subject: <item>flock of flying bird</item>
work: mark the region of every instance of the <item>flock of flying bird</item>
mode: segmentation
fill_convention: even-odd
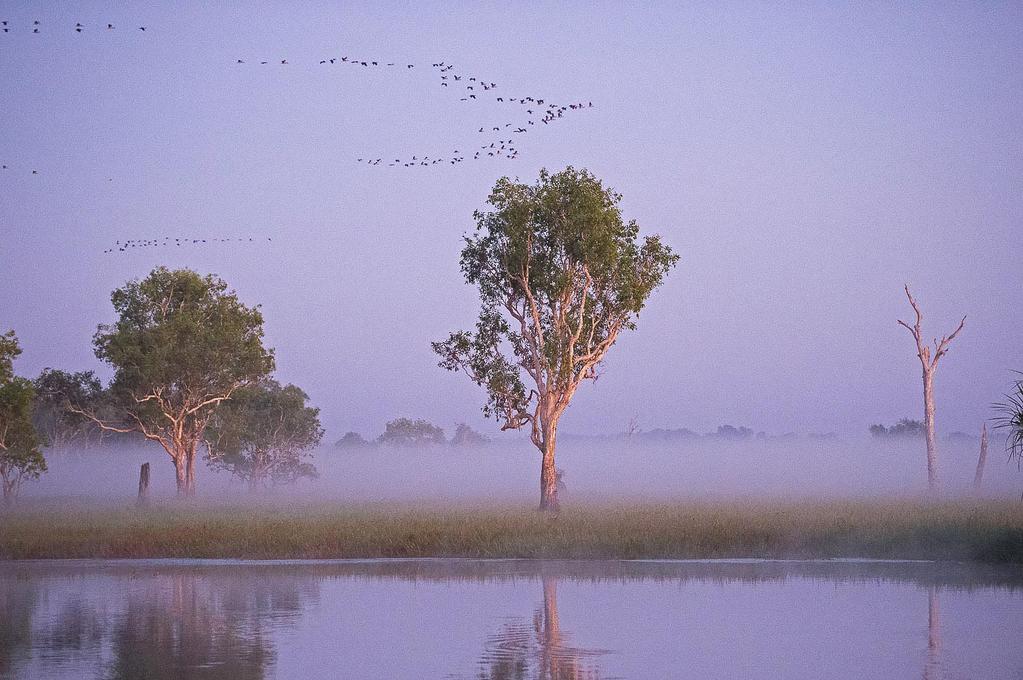
[[[442,61],[432,63],[430,67],[438,77],[439,86],[459,92],[459,101],[469,103],[488,98],[497,103],[516,105],[526,116],[518,122],[509,121],[498,125],[479,126],[478,133],[498,136],[502,138],[478,146],[472,144],[463,151],[456,149],[449,154],[433,156],[416,154],[404,157],[358,157],[356,162],[370,166],[405,167],[429,167],[441,164],[454,165],[469,160],[480,160],[491,158],[517,159],[520,153],[513,136],[525,134],[538,124],[547,125],[560,121],[567,113],[593,107],[592,102],[582,103],[556,104],[545,99],[532,96],[497,96],[498,83],[478,76],[454,72],[454,65]],[[125,252],[141,248],[245,242],[256,242],[253,237],[223,238],[193,238],[165,237],[161,239],[134,239],[117,242],[103,253]],[[369,69],[378,68],[411,71],[417,68],[417,64],[355,58],[346,55],[321,59],[319,65],[345,65]],[[253,62],[237,58],[236,64],[257,63],[261,65],[289,66],[289,60],[258,59]],[[19,30],[7,20],[0,20],[0,28],[4,34]],[[42,32],[43,23],[37,20],[23,30],[38,34]],[[88,28],[79,22],[72,27],[74,32],[83,33]],[[108,23],[99,30],[111,31],[117,29],[114,24]],[[17,169],[3,163],[0,170],[4,171]],[[31,169],[31,175],[40,175],[38,169]],[[145,32],[146,26],[138,26],[137,30]]]
[[[175,245],[173,246],[196,245],[219,243],[253,242],[257,241],[252,237],[220,238],[184,238],[167,236],[160,239],[139,239],[123,241],[116,241],[114,246],[103,251],[104,253],[125,252],[132,249]],[[273,238],[267,237],[266,241],[271,242]]]
[[[31,25],[25,27],[25,31],[30,32],[35,34],[39,34],[43,32],[43,25],[41,21],[35,19]],[[18,29],[7,20],[0,20],[0,29],[2,29],[2,33],[10,33],[12,30],[17,31]],[[73,28],[74,32],[82,33],[87,29],[84,24],[77,22]],[[107,23],[104,30],[115,30],[116,26],[111,23]],[[139,26],[137,30],[146,31],[146,26]]]
[[[35,20],[29,25],[23,25],[23,32],[27,32],[35,34],[39,34],[43,33],[44,25],[40,20]],[[7,34],[13,32],[17,33],[20,28],[8,20],[0,20],[0,33]],[[76,22],[73,27],[73,32],[82,33],[87,29],[86,25],[80,22]],[[21,170],[6,164],[0,164],[0,171],[15,170]],[[108,23],[101,30],[115,30],[118,28],[112,23]],[[40,175],[38,169],[30,169],[30,175]],[[147,30],[145,26],[140,26],[136,29],[144,32]],[[112,181],[111,177],[108,181]]]
[[[594,107],[592,102],[559,105],[542,98],[530,96],[497,96],[498,84],[478,76],[454,72],[454,65],[441,61],[429,65],[439,77],[439,85],[460,93],[459,102],[475,102],[487,97],[498,103],[518,105],[526,113],[526,118],[517,123],[509,121],[498,125],[486,125],[479,127],[478,133],[520,135],[529,132],[529,128],[538,124],[547,125],[561,120],[566,113]],[[428,167],[440,164],[454,165],[465,161],[501,157],[511,160],[519,158],[519,151],[512,137],[486,143],[469,151],[454,150],[448,154],[433,156],[417,154],[400,158],[364,156],[357,158],[356,162],[372,166],[403,167]],[[379,68],[395,68],[407,71],[416,69],[416,64],[392,62],[376,59],[366,59],[342,55],[318,60],[319,65],[353,66],[370,69]],[[287,59],[273,60],[261,58],[253,62],[238,58],[236,64],[257,63],[261,65],[290,65]]]

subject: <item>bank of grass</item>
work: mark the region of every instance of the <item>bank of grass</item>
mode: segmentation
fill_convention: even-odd
[[[145,509],[77,505],[60,508],[31,504],[0,514],[0,559],[79,558],[239,558],[258,559],[423,557],[590,559],[794,558],[858,558],[952,560],[1023,563],[1023,504],[975,501],[928,503],[919,501],[841,502],[701,502],[571,505],[553,519],[525,507],[502,506],[412,507],[259,504],[233,505],[168,501]]]

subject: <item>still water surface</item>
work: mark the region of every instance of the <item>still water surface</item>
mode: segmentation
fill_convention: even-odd
[[[0,562],[0,678],[215,678],[232,679],[397,678],[536,679],[603,678],[980,678],[1023,678],[1023,569],[929,563],[720,561],[698,562],[575,562],[416,560],[313,562],[148,561]]]

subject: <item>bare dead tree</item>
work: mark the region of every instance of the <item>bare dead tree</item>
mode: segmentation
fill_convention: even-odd
[[[639,431],[638,422],[638,416],[634,415],[629,419],[626,427],[625,434],[627,439],[631,440],[634,435]]]
[[[980,491],[987,456],[988,448],[988,434],[985,422],[982,426],[982,431],[980,441],[980,449],[973,487],[976,494]]]
[[[898,319],[898,323],[910,331],[914,338],[917,348],[917,355],[921,363],[924,399],[924,425],[927,453],[928,475],[928,489],[933,494],[939,493],[940,488],[934,419],[935,415],[935,408],[933,392],[933,379],[938,362],[947,352],[950,344],[964,327],[966,317],[964,316],[957,328],[949,335],[933,341],[933,353],[923,336],[921,328],[922,313],[907,284],[904,289],[908,299],[915,313],[915,323],[911,326],[904,321]]]

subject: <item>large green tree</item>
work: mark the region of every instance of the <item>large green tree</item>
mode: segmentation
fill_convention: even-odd
[[[14,375],[13,360],[22,353],[14,330],[0,335],[0,485],[5,503],[11,503],[16,496],[23,480],[36,478],[47,469],[45,459],[40,449],[40,444],[32,422],[32,407],[34,392],[32,381]]]
[[[263,347],[263,317],[258,307],[246,307],[217,275],[202,276],[188,269],[175,270],[159,267],[141,281],[133,280],[112,293],[111,299],[119,320],[110,325],[100,325],[94,338],[95,355],[116,369],[109,389],[114,418],[77,406],[75,410],[88,416],[102,428],[117,432],[135,432],[160,444],[175,465],[178,495],[195,494],[195,458],[204,438],[205,431],[218,406],[244,387],[271,373],[274,367],[273,351]]]
[[[636,319],[652,291],[658,287],[679,258],[656,236],[640,237],[637,223],[623,220],[619,205],[621,197],[590,173],[570,167],[554,175],[543,170],[533,186],[500,178],[487,201],[493,210],[475,211],[476,234],[466,237],[460,264],[467,283],[478,288],[482,308],[474,331],[461,331],[432,346],[441,357],[440,367],[464,371],[489,394],[483,413],[503,421],[502,430],[530,426],[531,441],[542,452],[540,509],[552,512],[558,510],[555,453],[558,422],[582,381],[596,379],[601,362],[622,331],[635,328]]]
[[[309,397],[296,385],[281,386],[276,380],[265,378],[257,383],[240,389],[218,409],[210,424],[207,438],[209,462],[214,468],[226,470],[248,482],[251,490],[267,485],[292,483],[303,477],[314,478],[318,475],[316,469],[307,459],[312,448],[319,444],[324,433],[319,420],[319,409],[305,405]]]

